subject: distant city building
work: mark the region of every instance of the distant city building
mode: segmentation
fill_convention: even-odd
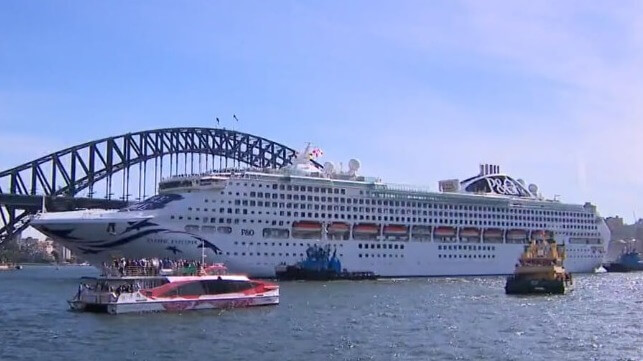
[[[60,244],[58,243],[54,243],[55,252],[57,252],[59,259],[59,261],[64,262],[68,262],[72,260],[72,255],[71,251]]]
[[[611,232],[611,238],[606,259],[611,260],[616,259],[626,248],[633,248],[639,252],[643,252],[643,219],[639,219],[633,224],[626,224],[622,218],[617,216],[615,217],[609,217],[605,220]]]

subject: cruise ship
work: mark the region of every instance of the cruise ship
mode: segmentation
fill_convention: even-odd
[[[501,173],[499,166],[483,164],[475,176],[463,180],[451,179],[440,181],[438,191],[390,184],[359,174],[360,162],[354,159],[348,161],[348,170],[336,169],[329,161],[322,167],[313,158],[317,153],[308,148],[296,156],[291,165],[281,169],[227,169],[206,174],[170,177],[160,181],[158,195],[120,210],[83,210],[68,212],[39,213],[32,220],[31,225],[95,265],[115,258],[148,258],[201,259],[203,253],[211,262],[225,262],[231,271],[246,273],[254,277],[273,277],[277,266],[296,263],[305,257],[312,247],[330,247],[348,272],[372,272],[384,277],[494,275],[511,274],[524,247],[530,240],[551,238],[566,246],[567,256],[564,266],[571,272],[591,272],[601,265],[609,238],[609,230],[593,204],[568,204],[542,197],[537,186]]]

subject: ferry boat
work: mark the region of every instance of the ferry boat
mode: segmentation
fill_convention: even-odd
[[[77,294],[68,302],[72,310],[113,314],[137,312],[146,312],[179,311],[275,305],[279,303],[279,286],[270,282],[250,280],[246,275],[227,275],[223,265],[214,265],[205,269],[203,275],[179,275],[175,273],[150,275],[143,272],[134,272],[124,275],[107,275],[95,278],[87,277],[82,279]]]
[[[507,294],[563,294],[570,291],[573,286],[573,282],[571,274],[567,273],[563,267],[563,261],[565,257],[564,246],[561,245],[557,246],[554,240],[533,240],[525,249],[519,260],[513,275],[507,278],[505,289]]]
[[[610,231],[592,203],[571,204],[543,197],[536,186],[501,172],[497,165],[481,165],[479,173],[463,180],[451,179],[440,181],[437,190],[389,184],[379,179],[359,175],[360,163],[354,159],[348,162],[348,170],[339,169],[328,162],[321,168],[307,156],[309,148],[296,157],[291,165],[281,169],[228,169],[206,174],[166,178],[159,183],[159,194],[141,202],[120,210],[85,210],[36,214],[31,225],[94,264],[119,256],[132,258],[159,257],[198,259],[203,245],[210,261],[225,262],[231,272],[243,272],[255,277],[275,277],[275,266],[283,263],[291,264],[304,259],[306,250],[314,244],[337,248],[344,268],[350,271],[371,271],[383,277],[485,275],[507,275],[512,273],[515,261],[529,242],[532,231],[543,231],[565,244],[568,255],[564,265],[570,272],[591,272],[601,265]]]

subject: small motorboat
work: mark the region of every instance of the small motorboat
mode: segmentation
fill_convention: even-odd
[[[151,276],[143,272],[135,272],[136,276],[124,275],[82,278],[75,298],[68,301],[71,310],[115,314],[137,312],[145,312],[180,311],[275,305],[279,303],[279,286],[271,282],[252,280],[244,275],[227,274],[225,266],[218,264],[207,267],[201,267],[197,275],[176,275],[157,272]]]

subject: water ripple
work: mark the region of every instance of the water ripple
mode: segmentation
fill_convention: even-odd
[[[162,314],[108,316],[67,312],[65,299],[75,292],[78,277],[94,272],[89,268],[66,267],[58,269],[48,267],[27,267],[20,272],[0,272],[0,360],[66,360],[79,358],[101,360],[175,360],[179,359],[246,360],[456,360],[641,360],[643,353],[641,348],[643,316],[643,274],[606,274],[577,276],[576,289],[570,295],[542,297],[509,297],[503,293],[504,279],[497,277],[409,279],[384,281],[320,283],[292,282],[282,283],[282,304],[266,308]]]

